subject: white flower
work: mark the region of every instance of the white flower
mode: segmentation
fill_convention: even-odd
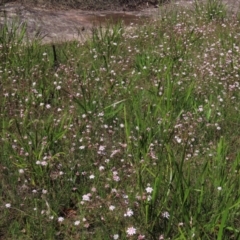
[[[145,189],[147,193],[152,193],[153,189],[154,188],[148,187]]]
[[[63,222],[64,220],[64,218],[62,217],[58,217],[58,222]]]
[[[130,217],[134,214],[132,210],[129,208],[128,208],[126,213],[123,215],[126,217]]]
[[[90,179],[94,179],[95,177],[93,174],[89,176]]]
[[[10,208],[12,206],[10,205],[12,204],[9,203],[5,204],[6,209],[7,208]]]
[[[165,212],[163,212],[162,215],[163,217],[169,219],[170,215],[167,211]]]
[[[222,187],[220,186],[216,188],[218,189],[217,190],[221,191],[222,189]]]
[[[99,146],[99,151],[104,151],[105,150],[105,146],[101,146],[103,145]]]
[[[153,196],[148,195],[147,197],[147,201],[151,201],[152,197]]]
[[[182,139],[177,136],[175,136],[175,138],[177,142],[177,143],[181,143]]]
[[[100,166],[99,169],[99,171],[103,171],[105,169],[104,166]]]
[[[40,164],[43,166],[47,166],[49,164],[45,161],[42,161]]]
[[[97,115],[101,117],[102,116],[104,116],[104,114],[105,113],[101,112]]]
[[[119,235],[118,234],[114,234],[113,237],[114,240],[115,240],[119,239]]]
[[[113,180],[117,182],[120,181],[120,177],[117,175],[113,175]]]
[[[110,207],[109,205],[109,210],[113,211],[115,208],[115,206],[111,205]]]
[[[80,221],[78,220],[74,222],[74,225],[77,226],[80,224]]]
[[[127,232],[128,235],[132,235],[136,234],[136,228],[132,227],[129,227],[126,232]]]
[[[90,201],[90,198],[88,194],[86,194],[82,196],[83,201]]]
[[[47,194],[47,190],[43,189],[42,192],[43,194]]]

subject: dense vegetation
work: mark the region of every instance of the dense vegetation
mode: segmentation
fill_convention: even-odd
[[[1,239],[136,239],[216,239],[220,240],[239,239],[240,188],[240,90],[240,24],[238,14],[230,15],[218,0],[208,0],[207,4],[194,4],[193,10],[160,8],[159,19],[143,25],[126,28],[120,23],[116,25],[94,30],[90,39],[83,43],[71,42],[55,45],[57,60],[53,56],[52,45],[43,45],[37,40],[26,42],[25,26],[14,23],[10,26],[7,22],[0,28],[0,181],[0,233]]]

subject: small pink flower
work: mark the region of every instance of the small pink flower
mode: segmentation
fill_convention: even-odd
[[[132,227],[129,227],[126,232],[127,232],[127,234],[131,236],[136,234],[136,228]]]
[[[90,201],[90,198],[89,194],[86,194],[82,196],[82,200],[85,201]]]
[[[129,208],[128,208],[126,213],[123,215],[126,217],[130,217],[134,214],[132,210]]]

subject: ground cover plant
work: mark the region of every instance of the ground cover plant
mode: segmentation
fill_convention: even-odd
[[[137,27],[133,25],[127,29],[120,23],[106,28],[93,29],[91,38],[84,43],[74,42],[55,44],[56,59],[51,45],[43,45],[37,40],[26,43],[26,25],[3,24],[0,31],[0,144],[1,148],[0,163],[0,239],[169,239],[239,239],[240,200],[239,196],[240,178],[240,154],[239,149],[240,117],[240,86],[239,82],[240,68],[239,48],[240,42],[240,22],[237,14],[229,16],[222,5],[197,5],[191,10],[176,8],[168,11],[164,7],[159,19]]]

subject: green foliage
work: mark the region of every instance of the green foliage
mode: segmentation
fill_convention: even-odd
[[[197,16],[202,16],[208,20],[211,21],[213,20],[222,21],[226,18],[227,12],[226,6],[225,5],[222,0],[207,0],[204,4],[199,1],[200,0],[195,0],[194,4],[195,10],[195,11],[197,14]]]
[[[239,26],[237,18],[219,14],[222,6],[209,0],[208,5],[196,5],[195,12],[175,9],[162,15],[160,20],[130,29],[118,24],[94,29],[91,38],[83,44],[72,42],[54,45],[58,64],[56,68],[52,45],[41,45],[39,41],[28,42],[25,34],[26,28],[15,23],[3,25],[0,30],[1,49],[0,56],[0,139],[1,153],[0,160],[1,202],[0,235],[5,239],[158,239],[239,239],[239,226],[240,203],[239,198],[240,177],[239,124],[240,95],[239,90]],[[196,18],[199,13],[208,6],[203,18]]]

